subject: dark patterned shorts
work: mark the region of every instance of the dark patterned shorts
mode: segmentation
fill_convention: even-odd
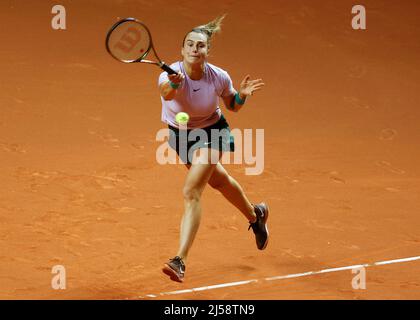
[[[209,148],[223,151],[234,152],[235,147],[234,144],[234,138],[231,134],[229,126],[223,115],[222,115],[218,122],[210,126],[204,128],[198,129],[179,130],[178,128],[168,125],[170,135],[169,136],[169,144],[177,153],[184,163],[191,164],[194,151],[200,148]]]

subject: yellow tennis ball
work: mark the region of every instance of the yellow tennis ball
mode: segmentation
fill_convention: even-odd
[[[178,114],[177,112],[175,119],[178,124],[183,125],[187,124],[189,120],[189,115],[187,113],[183,112],[179,112]]]

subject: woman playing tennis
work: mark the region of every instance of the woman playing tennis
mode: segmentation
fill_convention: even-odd
[[[234,143],[228,123],[224,117],[218,104],[220,97],[227,109],[236,112],[244,105],[248,96],[265,86],[261,79],[251,81],[249,74],[243,79],[238,90],[233,89],[232,81],[227,72],[207,62],[212,39],[214,34],[220,31],[221,27],[222,16],[204,25],[193,28],[185,37],[182,44],[182,61],[175,62],[170,67],[178,73],[170,75],[165,72],[161,73],[159,79],[159,87],[162,103],[162,121],[168,124],[170,131],[169,145],[176,150],[188,169],[183,191],[185,209],[181,223],[179,248],[177,254],[164,265],[163,272],[168,275],[172,280],[180,282],[184,281],[185,263],[189,252],[199,227],[202,211],[200,199],[204,189],[207,184],[221,192],[225,198],[241,211],[250,224],[249,228],[253,229],[256,239],[257,248],[261,250],[265,249],[268,242],[268,235],[267,220],[269,211],[266,203],[252,204],[237,181],[231,177],[219,161],[225,151],[234,151]],[[182,111],[189,114],[190,118],[187,126],[187,136],[175,119],[176,114]],[[185,138],[195,131],[205,132],[209,138],[189,141]],[[184,144],[188,152],[180,152]]]

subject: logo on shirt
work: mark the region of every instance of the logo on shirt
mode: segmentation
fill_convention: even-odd
[[[197,88],[199,89],[193,89],[194,92],[196,92],[200,90],[202,88]]]

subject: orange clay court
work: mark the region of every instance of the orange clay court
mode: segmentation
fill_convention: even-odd
[[[353,0],[296,1],[228,1],[60,1],[66,9],[66,30],[53,30],[51,9],[56,2],[47,0],[33,2],[20,0],[1,2],[0,174],[2,181],[0,201],[0,299],[420,299],[420,148],[420,133],[419,2],[407,0],[398,2],[366,0],[367,30],[352,30],[351,25]],[[221,34],[215,36],[209,61],[229,71],[236,87],[246,74],[263,79],[266,85],[237,114],[222,108],[231,128],[265,129],[265,166],[262,175],[245,175],[246,164],[226,165],[227,170],[241,185],[252,202],[266,201],[270,206],[270,241],[265,251],[256,250],[254,237],[241,213],[209,186],[203,193],[203,219],[188,260],[185,283],[181,284],[169,280],[161,271],[162,264],[177,250],[180,218],[183,212],[182,187],[186,173],[184,165],[158,165],[155,154],[160,143],[155,139],[157,131],[166,126],[160,121],[161,106],[157,84],[160,68],[143,64],[126,65],[113,60],[105,51],[104,38],[109,27],[121,17],[135,17],[145,22],[151,31],[158,55],[168,64],[180,59],[181,39],[192,27],[206,22],[223,13],[227,13]],[[52,267],[60,264],[66,269],[66,290],[52,290]],[[349,266],[366,264],[366,289],[353,289],[353,274]],[[405,260],[373,265],[377,261]]]

